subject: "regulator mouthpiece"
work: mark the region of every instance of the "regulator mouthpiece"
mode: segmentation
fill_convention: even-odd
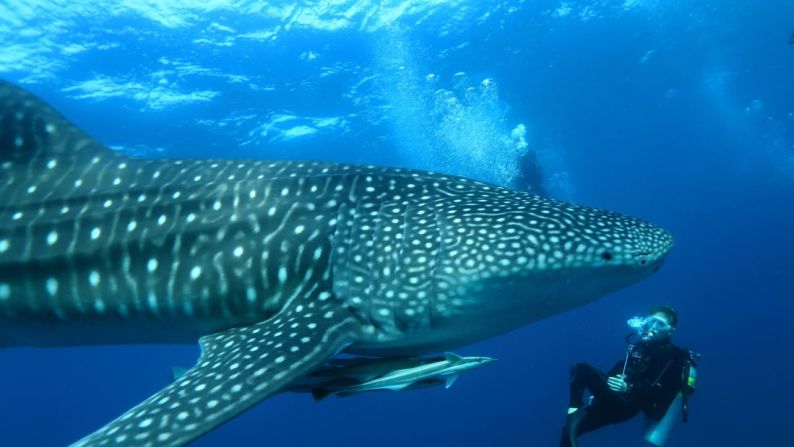
[[[651,341],[664,339],[668,337],[672,334],[673,330],[672,326],[663,318],[656,315],[646,316],[647,317],[634,316],[627,321],[628,326],[634,330],[640,337],[643,342],[647,342]]]

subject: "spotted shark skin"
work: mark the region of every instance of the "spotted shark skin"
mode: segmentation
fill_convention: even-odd
[[[29,92],[0,80],[0,347],[137,343],[200,343],[201,357],[183,377],[73,445],[78,446],[181,446],[203,435],[324,364],[341,351],[379,355],[419,355],[456,348],[577,307],[643,279],[658,269],[673,244],[666,231],[634,218],[570,204],[447,175],[395,168],[298,161],[138,160],[103,147]]]

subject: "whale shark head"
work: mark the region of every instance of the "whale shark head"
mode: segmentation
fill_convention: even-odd
[[[661,228],[635,218],[611,212],[564,203],[536,196],[529,197],[521,193],[513,193],[498,201],[491,201],[461,208],[453,231],[465,235],[460,245],[453,246],[446,252],[439,275],[439,284],[450,289],[450,302],[459,304],[458,308],[466,315],[493,313],[521,324],[578,307],[609,293],[638,282],[659,269],[673,245],[671,235]]]
[[[403,355],[412,355],[449,349],[508,331],[534,321],[584,305],[612,292],[638,282],[659,269],[673,244],[671,235],[666,231],[642,220],[612,212],[575,205],[464,179],[445,177],[445,188],[457,192],[456,197],[441,191],[416,205],[416,209],[401,210],[402,240],[396,247],[406,260],[402,270],[409,272],[408,283],[396,288],[382,286],[383,276],[375,274],[361,280],[358,289],[379,290],[384,299],[403,298],[391,301],[388,314],[380,308],[386,318],[374,318],[376,327],[385,328],[394,319],[400,339],[392,341],[386,336],[379,338],[377,351]],[[388,255],[393,241],[382,237],[373,237],[376,247],[360,264],[383,266],[383,252]],[[358,295],[342,276],[340,296]],[[353,347],[356,352],[373,353],[371,344],[364,343]],[[406,335],[406,325],[415,330]],[[340,270],[350,268],[346,262]]]

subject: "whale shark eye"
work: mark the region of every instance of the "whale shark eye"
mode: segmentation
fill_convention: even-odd
[[[642,259],[640,262],[641,265],[645,265],[647,264],[647,260],[646,259]]]
[[[611,252],[607,251],[606,251],[602,253],[601,256],[605,261],[609,261],[612,260],[613,256]]]

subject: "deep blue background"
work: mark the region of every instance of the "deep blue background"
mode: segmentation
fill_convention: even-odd
[[[179,155],[308,158],[371,162],[467,172],[488,180],[499,167],[452,160],[434,167],[433,151],[444,150],[425,115],[438,112],[421,97],[433,88],[392,73],[398,65],[418,79],[435,72],[450,91],[453,73],[466,72],[473,86],[490,77],[499,85],[499,99],[491,117],[501,130],[525,123],[529,148],[540,153],[552,195],[641,217],[671,230],[677,244],[665,267],[649,280],[593,304],[457,352],[500,358],[495,364],[463,376],[452,389],[376,394],[314,403],[305,396],[276,396],[197,442],[197,446],[234,445],[306,446],[313,445],[384,446],[556,445],[566,406],[569,364],[581,359],[606,368],[624,355],[625,319],[661,302],[678,307],[681,321],[676,341],[702,353],[698,390],[691,403],[690,424],[676,427],[670,446],[788,445],[794,437],[790,416],[794,336],[791,329],[794,289],[794,47],[786,44],[794,26],[794,5],[785,1],[614,1],[566,2],[548,2],[459,3],[418,16],[407,13],[378,29],[350,25],[333,31],[295,25],[277,39],[208,47],[194,42],[213,21],[240,31],[259,27],[263,19],[226,10],[198,12],[189,26],[166,26],[138,13],[81,17],[42,7],[26,16],[14,2],[0,2],[0,17],[18,13],[20,22],[1,22],[0,74],[36,92],[88,131],[110,145]],[[198,353],[195,347],[134,347],[11,349],[0,352],[0,443],[11,446],[60,446],[85,435],[165,385],[171,365],[191,365]],[[221,92],[210,101],[154,107],[124,91],[119,96],[77,98],[70,86],[102,76],[149,83],[163,56],[250,77],[248,82],[234,83],[220,76],[168,76],[183,91],[210,90]],[[285,140],[262,138],[245,145],[250,127],[286,110],[302,117],[345,116],[348,124],[304,138]],[[640,419],[581,438],[582,446],[642,446]],[[64,33],[41,51],[22,46],[25,29],[47,28],[58,19],[66,20],[72,41]],[[57,51],[68,43],[105,40],[120,43],[111,50],[88,50],[72,55]],[[244,110],[257,118],[219,128],[217,121]],[[15,63],[11,51],[25,58],[58,62],[52,65]],[[316,64],[297,57],[311,48],[320,54]],[[350,88],[367,76],[377,76],[358,90]],[[252,85],[274,85],[274,90],[255,89]],[[199,125],[196,120],[216,120],[214,125]],[[335,65],[339,73],[321,76]]]

